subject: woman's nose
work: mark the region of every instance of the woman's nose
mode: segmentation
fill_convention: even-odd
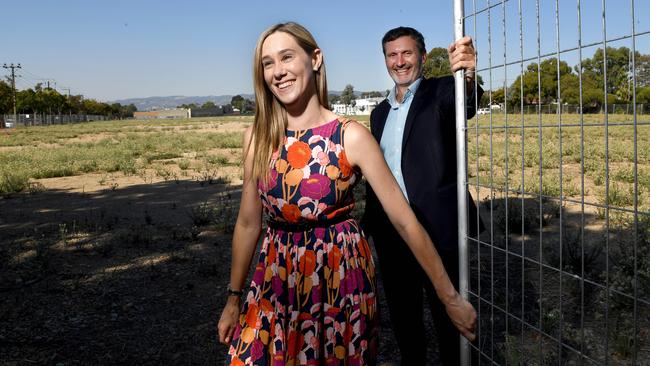
[[[280,63],[277,63],[274,68],[274,77],[277,79],[279,79],[283,77],[286,73],[286,71],[284,67],[285,66]]]

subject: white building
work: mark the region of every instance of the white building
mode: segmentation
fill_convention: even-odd
[[[386,98],[383,97],[375,97],[371,98],[356,99],[352,105],[347,105],[339,103],[332,104],[332,111],[337,114],[342,115],[369,115],[374,108],[381,102]]]

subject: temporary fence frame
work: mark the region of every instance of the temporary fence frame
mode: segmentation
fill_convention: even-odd
[[[459,232],[459,287],[461,294],[473,303],[478,312],[477,341],[471,344],[461,337],[461,365],[555,364],[604,365],[624,363],[650,366],[650,350],[641,334],[650,335],[650,320],[641,321],[650,313],[650,294],[641,292],[649,279],[639,274],[640,250],[647,250],[647,224],[650,212],[640,207],[639,154],[639,127],[650,125],[648,121],[638,121],[636,117],[649,109],[637,104],[636,42],[638,37],[650,34],[650,30],[636,31],[635,0],[630,0],[629,34],[607,38],[607,0],[600,0],[602,38],[599,42],[583,43],[581,11],[583,0],[574,0],[577,17],[577,45],[561,48],[560,0],[534,0],[536,26],[537,54],[532,57],[525,57],[524,30],[522,7],[533,5],[533,1],[513,0],[480,0],[483,6],[477,9],[477,0],[473,0],[469,10],[463,0],[454,0],[454,31],[456,40],[464,36],[467,22],[472,21],[477,57],[487,58],[487,65],[476,70],[488,83],[484,88],[492,106],[493,70],[502,69],[505,101],[501,111],[504,119],[503,125],[493,125],[493,110],[487,115],[475,117],[472,127],[467,122],[464,74],[456,72],[456,125]],[[631,41],[629,77],[631,99],[624,109],[615,109],[604,96],[597,123],[586,122],[583,101],[583,49],[602,46],[603,60],[607,60],[608,45],[619,41]],[[617,183],[613,181],[610,160],[612,129],[620,126],[632,129],[633,150],[630,185],[631,202],[623,205],[611,198]],[[602,202],[586,201],[585,177],[585,128],[603,128],[604,193]],[[578,52],[579,105],[573,109],[579,116],[579,122],[567,122],[563,118],[570,108],[559,108],[562,94],[560,67],[561,56],[569,52]],[[613,276],[619,265],[610,258],[618,233],[610,220],[616,213],[628,218],[630,236],[620,236],[631,249],[625,265],[632,269],[631,291],[618,288]],[[586,269],[586,257],[595,244],[585,242],[588,210],[602,212],[603,246],[604,256],[598,256],[604,267],[598,279],[591,278]],[[614,349],[618,347],[611,339],[610,323],[615,314],[615,301],[618,297],[628,302],[633,333],[625,346],[630,350],[623,360]],[[563,189],[571,177],[565,177],[565,151],[576,148],[564,146],[563,135],[577,129],[580,135],[579,162],[580,191],[570,194]],[[545,123],[542,104],[542,81],[541,60],[555,56],[558,104],[548,106],[556,123]],[[557,131],[558,179],[558,194],[550,194],[545,191],[544,173],[556,167],[544,168],[545,130]],[[518,10],[519,54],[513,61],[507,57],[507,26],[514,22],[506,16],[506,3],[516,3]],[[477,218],[482,216],[488,229],[481,235],[469,237],[467,221],[467,190],[474,192],[477,202]],[[555,51],[542,53],[540,13],[553,11],[555,20]],[[524,66],[536,62],[538,95],[536,104],[524,105]],[[586,325],[588,318],[598,311],[585,294],[592,290],[605,300],[593,301],[604,306],[604,335],[593,335]],[[494,12],[501,16],[504,60],[493,63],[491,17]],[[566,250],[569,220],[565,205],[578,206],[578,252],[570,253]],[[486,183],[481,182],[479,132],[489,133],[489,175]],[[520,68],[519,105],[508,105],[508,67]],[[498,190],[503,196],[503,209],[505,213],[505,234],[499,238],[495,233],[495,194]],[[526,152],[525,137],[537,132],[538,153],[536,166],[526,168],[524,163]],[[543,218],[547,209],[545,201],[557,203],[557,233],[545,233]],[[508,166],[511,133],[520,131],[518,136],[521,166]],[[505,182],[496,184],[494,160],[497,147],[505,153]],[[545,243],[550,235],[559,241],[559,257],[553,264],[545,260]],[[470,180],[468,169],[468,151],[471,138],[476,140],[475,177]],[[505,258],[505,289],[495,279],[496,256]],[[544,291],[557,289],[559,294],[558,307],[548,310]],[[537,169],[536,190],[526,189],[527,172]],[[602,62],[603,95],[608,96],[608,62]],[[631,121],[610,121],[610,113],[631,112]],[[581,311],[574,330],[567,314],[572,305]],[[539,272],[531,281],[537,286],[531,295],[525,277],[528,272]],[[564,299],[568,289],[581,294],[575,305]],[[477,34],[477,24],[480,17],[487,18],[487,33]],[[510,170],[520,175],[519,188],[509,186]],[[520,278],[511,284],[510,260],[521,262],[519,268],[512,267],[515,277],[520,271]],[[537,216],[538,227],[527,228],[525,223],[531,213]],[[525,248],[526,242],[538,244],[535,255],[529,256]],[[519,234],[522,249],[510,244],[513,231]],[[567,270],[567,262],[578,257],[579,269]],[[556,314],[554,331],[548,331],[549,314]],[[587,337],[599,337],[604,342],[595,346],[587,343]],[[496,302],[496,291],[505,295],[505,307]],[[537,118],[537,124],[526,123],[530,109]],[[519,307],[511,307],[511,295],[520,297]],[[481,190],[487,190],[489,199],[481,203]],[[520,222],[521,228],[509,228],[510,221]],[[512,111],[520,116],[518,121],[510,122]],[[557,280],[546,290],[548,280],[545,275]],[[567,332],[574,332],[578,340],[570,341]],[[490,122],[481,127],[481,118]],[[484,282],[489,288],[481,289]],[[642,240],[640,230],[645,232]],[[640,322],[647,328],[641,329]]]

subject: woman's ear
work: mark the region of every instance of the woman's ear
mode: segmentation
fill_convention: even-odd
[[[322,64],[322,54],[321,49],[317,48],[312,52],[312,68],[314,72],[318,72],[319,71]]]

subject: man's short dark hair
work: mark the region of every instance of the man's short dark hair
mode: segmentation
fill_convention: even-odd
[[[418,50],[422,55],[426,54],[425,44],[423,35],[415,29],[410,27],[401,27],[401,26],[390,30],[386,33],[382,39],[382,50],[385,56],[385,44],[392,41],[404,36],[408,36],[412,38],[416,43]]]

